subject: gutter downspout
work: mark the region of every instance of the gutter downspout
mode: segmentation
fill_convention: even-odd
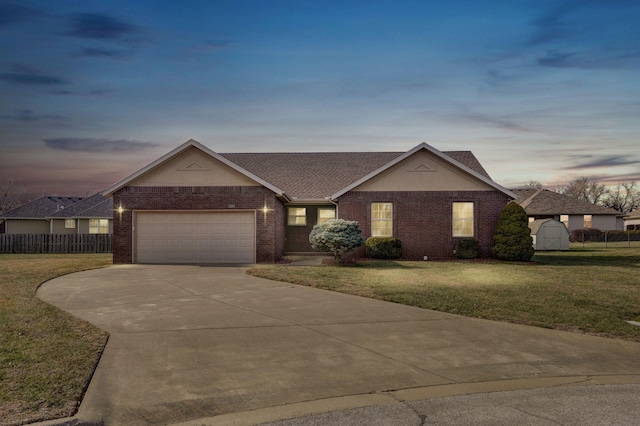
[[[329,197],[327,197],[326,200],[335,206],[336,215],[335,216],[337,220],[339,217],[339,208],[338,203],[334,201]]]

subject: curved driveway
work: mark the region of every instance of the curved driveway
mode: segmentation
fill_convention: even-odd
[[[207,424],[245,424],[289,418],[311,413],[478,392],[545,387],[579,383],[640,383],[640,344],[590,336],[475,319],[247,276],[243,267],[118,265],[107,268],[77,273],[51,280],[39,288],[37,296],[110,332],[110,338],[76,418],[85,421],[112,424],[166,424],[213,417]]]

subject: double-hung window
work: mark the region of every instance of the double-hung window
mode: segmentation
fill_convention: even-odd
[[[393,207],[392,203],[371,203],[371,236],[376,237],[392,237],[393,233]]]
[[[320,207],[317,211],[318,215],[317,222],[319,224],[326,222],[328,220],[335,219],[335,209],[331,208],[324,208]]]
[[[108,219],[89,219],[89,234],[105,234],[109,233],[109,223]]]
[[[65,228],[70,229],[72,229],[76,227],[76,220],[74,219],[65,219]]]
[[[288,207],[288,220],[287,222],[289,226],[302,226],[306,225],[306,208],[302,207],[303,208],[297,207]]]
[[[474,202],[453,202],[453,209],[452,221],[453,227],[453,237],[474,237]]]

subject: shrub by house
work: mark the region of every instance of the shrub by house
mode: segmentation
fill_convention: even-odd
[[[331,251],[334,255],[335,260],[339,262],[344,254],[353,251],[364,244],[365,240],[361,235],[362,232],[357,221],[350,221],[342,219],[332,219],[314,226],[309,236],[309,240],[313,248],[320,251]]]
[[[474,259],[479,257],[480,252],[480,248],[479,244],[477,240],[472,238],[464,238],[456,241],[455,245],[454,254],[456,258],[461,259]]]
[[[367,257],[375,259],[397,259],[402,257],[402,243],[400,239],[387,237],[371,237],[366,240],[365,248]]]
[[[494,238],[494,243],[492,249],[492,255],[497,259],[513,261],[526,261],[530,260],[534,253],[533,242],[528,224],[528,218],[524,209],[518,203],[511,202],[505,206],[500,214]]]

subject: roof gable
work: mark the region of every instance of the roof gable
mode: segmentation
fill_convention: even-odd
[[[357,188],[375,178],[383,173],[388,171],[399,163],[403,162],[418,153],[425,152],[430,154],[442,164],[453,167],[449,170],[457,170],[467,175],[475,180],[485,184],[488,188],[497,190],[512,198],[515,198],[515,194],[491,180],[487,174],[473,169],[453,158],[423,142],[423,143],[397,157],[360,179],[343,188],[337,192],[330,196],[331,199],[336,199],[347,192]],[[423,170],[428,170],[430,166],[425,166],[426,169],[418,167]]]
[[[135,184],[142,186],[150,186],[161,185],[165,182],[172,182],[167,185],[180,186],[209,185],[211,181],[206,178],[213,175],[223,177],[222,186],[226,186],[231,183],[236,184],[242,180],[245,185],[250,182],[267,188],[279,195],[285,196],[283,191],[233,162],[191,139],[180,146],[103,191],[103,195],[108,197],[118,190],[128,185]],[[221,164],[226,170],[222,171],[215,167],[210,167],[216,162]],[[165,166],[172,171],[168,175],[161,170]],[[166,181],[171,176],[178,179],[177,181]],[[230,175],[233,175],[240,180],[234,180]]]
[[[235,169],[197,148],[191,145],[164,162],[128,184],[134,186],[259,186],[260,184]]]
[[[530,230],[531,235],[536,235],[543,226],[547,226],[562,229],[564,233],[568,234],[569,233],[567,229],[564,224],[560,222],[550,218],[544,219],[539,219],[528,223]]]
[[[439,157],[426,150],[420,150],[367,180],[353,190],[360,191],[428,191],[493,190],[494,188]]]

